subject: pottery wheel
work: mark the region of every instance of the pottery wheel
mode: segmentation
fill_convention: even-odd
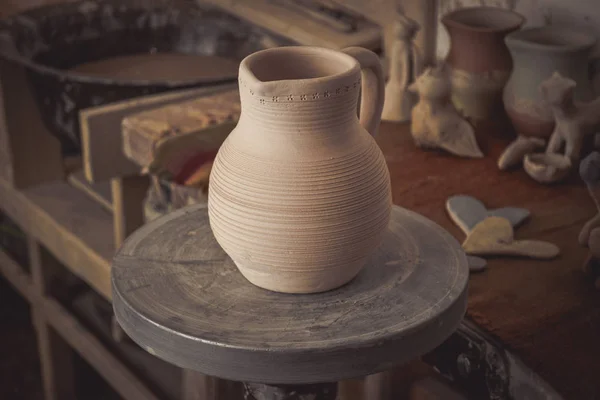
[[[239,381],[284,384],[331,382],[373,374],[418,357],[440,344],[456,329],[466,311],[468,271],[466,257],[455,239],[434,223],[419,215],[394,206],[390,226],[382,244],[355,279],[339,289],[319,294],[302,295],[271,292],[252,285],[238,271],[234,264],[219,246],[211,233],[206,205],[194,205],[166,215],[144,226],[131,235],[115,257],[112,270],[113,302],[118,321],[128,335],[150,353],[178,366],[221,378]]]

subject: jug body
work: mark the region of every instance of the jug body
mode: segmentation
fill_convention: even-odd
[[[361,69],[357,60],[350,55],[332,50],[304,46],[277,48],[256,53],[246,58],[240,65],[239,87],[242,107],[239,122],[223,144],[215,160],[210,178],[209,205],[210,224],[216,239],[249,281],[265,289],[291,293],[310,293],[326,291],[343,285],[356,275],[379,244],[388,225],[391,209],[390,179],[385,160],[373,137],[361,124],[357,116],[357,105],[361,83]],[[382,107],[371,111],[371,128],[376,131]]]

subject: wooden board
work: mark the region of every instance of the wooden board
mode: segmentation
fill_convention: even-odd
[[[375,51],[382,49],[382,32],[380,27],[374,23],[366,20],[359,22],[357,31],[347,33],[334,28],[335,22],[316,19],[296,6],[291,6],[284,0],[277,1],[269,0],[255,0],[251,2],[244,0],[208,0],[208,2],[218,6],[241,18],[303,45],[319,46],[337,49],[353,46],[361,46]],[[350,11],[340,0],[336,6],[340,10]],[[277,18],[272,17],[277,14]]]
[[[202,96],[225,90],[231,89],[236,84],[229,84],[216,87],[185,90],[138,98],[121,102],[85,109],[80,112],[80,123],[85,176],[90,182],[102,182],[117,177],[139,174],[140,168],[123,154],[123,141],[121,133],[121,125],[124,118],[129,115],[168,104]]]
[[[111,188],[110,182],[91,183],[85,178],[83,170],[79,170],[73,173],[68,176],[68,182],[74,187],[82,191],[91,199],[98,203],[108,211],[111,212],[113,211]]]
[[[173,137],[183,135],[200,132],[209,127],[238,119],[241,109],[238,90],[234,89],[184,102],[153,109],[127,117],[123,121],[123,148],[126,156],[140,166],[147,168],[154,159],[156,149],[164,142]],[[206,139],[211,140],[210,135]],[[208,141],[207,145],[212,145]]]
[[[90,199],[82,192],[63,182],[47,183],[21,192],[15,190],[4,180],[0,179],[0,208],[26,232],[30,234],[48,249],[55,257],[75,274],[81,278],[107,299],[111,299],[110,276],[110,260],[114,254],[112,215],[101,206]]]
[[[76,400],[75,385],[75,376],[73,352],[61,336],[56,333],[46,322],[45,316],[40,313],[40,301],[33,308],[33,317],[37,335],[44,391],[45,400]],[[50,257],[33,237],[28,236],[28,249],[34,286],[37,292],[42,298],[52,295],[51,288],[60,271],[60,267],[54,258]]]
[[[291,295],[267,291],[250,284],[218,245],[210,229],[206,205],[196,205],[176,211],[149,223],[132,235],[115,257],[113,264],[113,304],[118,321],[131,338],[151,353],[182,367],[230,380],[265,383],[300,384],[336,381],[386,370],[417,357],[441,343],[458,327],[465,311],[468,268],[466,258],[458,243],[439,227],[423,217],[394,206],[390,227],[381,245],[355,279],[339,289],[313,295]]]
[[[48,181],[64,179],[64,173],[60,145],[57,139],[52,136],[43,123],[33,92],[24,68],[12,62],[0,60],[0,178],[18,188],[24,188]]]
[[[147,194],[150,180],[148,176],[129,176],[131,177],[115,178],[111,179],[111,188],[113,203],[113,219],[114,231],[115,249],[119,248],[128,236],[144,224],[144,200]]]

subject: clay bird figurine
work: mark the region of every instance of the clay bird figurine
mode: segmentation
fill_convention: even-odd
[[[391,48],[390,61],[390,75],[385,88],[385,101],[382,115],[382,119],[386,121],[399,122],[410,120],[411,111],[417,100],[415,93],[408,90],[409,85],[414,82],[421,73],[423,69],[422,59],[418,49],[414,44],[413,40],[421,27],[413,20],[399,13],[393,27],[394,41]]]
[[[412,111],[411,133],[417,146],[425,148],[438,148],[443,149],[455,155],[463,157],[480,158],[483,154],[478,146],[473,128],[457,111],[451,101],[451,89],[448,74],[442,65],[425,70],[408,89],[419,94],[419,101]]]

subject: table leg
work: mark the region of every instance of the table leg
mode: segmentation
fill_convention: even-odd
[[[255,383],[244,383],[244,400],[335,400],[337,396],[337,383],[329,383],[302,385],[271,385]]]

